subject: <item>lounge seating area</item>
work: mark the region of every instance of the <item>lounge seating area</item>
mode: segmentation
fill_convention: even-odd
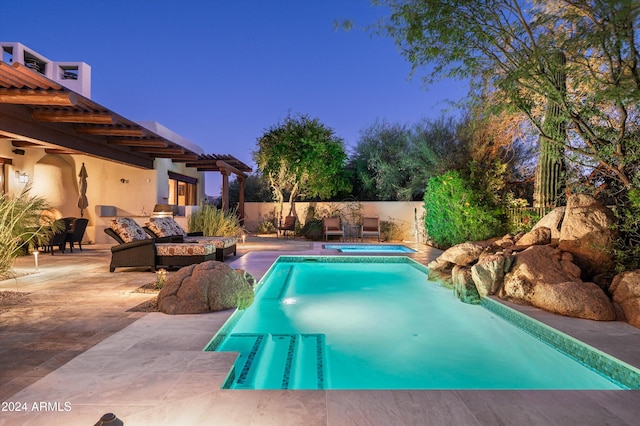
[[[65,253],[67,244],[68,242],[71,253],[73,253],[74,245],[76,242],[82,252],[82,240],[89,220],[85,218],[65,217],[58,220],[63,223],[62,229],[56,233],[52,234],[48,242],[43,245],[43,252],[50,252],[53,256],[54,252],[54,248],[57,247],[59,252]]]
[[[176,268],[210,260],[224,261],[225,257],[231,254],[236,254],[237,237],[206,237],[201,234],[187,234],[174,219],[169,217],[157,218],[151,218],[143,228],[130,218],[120,217],[112,219],[110,228],[105,228],[104,232],[113,238],[119,244],[111,247],[112,257],[110,268],[110,272],[114,272],[117,267],[144,267],[153,270],[160,268]]]

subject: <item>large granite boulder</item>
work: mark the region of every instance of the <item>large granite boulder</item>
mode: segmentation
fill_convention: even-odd
[[[566,209],[563,205],[563,207],[558,207],[549,212],[531,229],[535,229],[539,227],[545,227],[550,229],[551,233],[551,241],[557,241],[560,237],[561,227],[565,213]]]
[[[547,311],[570,317],[603,321],[610,321],[616,319],[616,313],[613,305],[602,289],[594,283],[577,281],[571,281],[557,284],[538,283],[535,287],[535,290],[531,300],[532,305]]]
[[[613,302],[619,306],[624,314],[625,320],[630,324],[636,327],[640,327],[640,269],[635,271],[625,272],[618,275],[614,278],[609,290],[613,295]]]
[[[485,246],[483,244],[471,242],[466,242],[454,246],[443,252],[437,260],[439,262],[446,262],[462,266],[470,265],[476,261],[484,250]]]
[[[464,303],[473,304],[479,304],[481,300],[471,275],[471,268],[457,265],[452,269],[451,277],[452,276],[454,295]]]
[[[247,275],[244,271],[238,272],[225,263],[214,261],[209,261],[184,267],[170,275],[158,296],[158,310],[168,314],[192,314],[212,312],[235,308],[244,309],[253,303],[254,293]]]
[[[569,198],[562,224],[559,242],[559,249],[570,252],[574,255],[574,262],[582,269],[584,276],[590,278],[595,275],[609,271],[613,268],[612,248],[617,237],[616,231],[612,227],[617,222],[612,211],[598,202],[591,195],[579,194]]]
[[[513,262],[513,257],[499,253],[494,254],[485,254],[481,255],[477,263],[471,267],[472,279],[481,298],[484,298],[488,295],[492,295],[496,293],[503,283],[505,273],[509,271]]]
[[[550,228],[541,226],[536,228],[535,228],[530,231],[522,236],[515,244],[517,246],[546,245],[551,243],[551,237],[552,233]]]
[[[564,253],[560,250],[549,246],[540,246],[536,245],[514,255],[515,261],[511,271],[505,275],[503,286],[500,290],[499,297],[516,303],[532,305],[545,310],[573,317],[597,320],[611,320],[615,319],[614,307],[602,289],[595,284],[582,282],[579,277],[581,273],[580,268],[571,262],[572,257],[570,253]]]

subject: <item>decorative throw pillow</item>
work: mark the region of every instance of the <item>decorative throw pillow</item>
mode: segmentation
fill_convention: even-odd
[[[112,219],[111,223],[111,227],[125,243],[133,241],[149,239],[151,238],[133,219],[124,217],[120,217]]]
[[[178,236],[186,236],[187,234],[173,218],[165,217],[161,218],[151,218],[145,225],[155,234],[159,237]]]

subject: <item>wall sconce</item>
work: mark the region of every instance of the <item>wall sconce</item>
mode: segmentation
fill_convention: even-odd
[[[129,180],[127,179],[122,178],[121,180],[120,178],[120,182],[124,184],[128,184],[129,182]]]
[[[29,178],[28,174],[26,172],[22,172],[16,171],[15,174],[15,176],[19,183],[27,183]]]

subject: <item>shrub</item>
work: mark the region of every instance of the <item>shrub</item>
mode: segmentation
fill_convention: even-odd
[[[256,230],[256,233],[260,235],[267,234],[271,234],[276,233],[276,229],[272,221],[262,221],[258,226]]]
[[[302,228],[301,233],[304,237],[310,240],[317,241],[322,239],[323,233],[323,227],[321,219],[314,219],[312,220],[308,220]]]
[[[0,276],[8,276],[15,258],[27,251],[48,241],[53,232],[61,229],[61,222],[56,222],[49,216],[44,213],[51,208],[47,201],[43,198],[29,195],[30,187],[26,186],[24,190],[16,197],[11,197],[6,194],[0,194]]]
[[[634,270],[640,268],[640,190],[634,188],[628,191],[626,202],[622,205],[616,207],[614,211],[618,220],[616,227],[620,235],[615,244],[614,251],[614,259],[616,266],[616,271],[621,272],[627,270]]]
[[[236,214],[235,210],[227,211],[226,212],[210,204],[201,204],[197,212],[191,215],[188,220],[188,226],[189,232],[203,232],[203,236],[238,236],[242,234],[242,227]]]
[[[457,171],[449,171],[443,175],[431,178],[428,183],[424,199],[426,212],[425,219],[425,225],[432,242],[439,247],[446,248],[467,241],[476,241],[486,239],[504,232],[504,214],[500,208],[480,201],[484,198],[482,192],[476,189]]]
[[[392,219],[388,221],[381,221],[380,223],[381,233],[384,235],[385,241],[402,241],[410,238],[410,235],[408,227],[406,223],[397,223]]]

